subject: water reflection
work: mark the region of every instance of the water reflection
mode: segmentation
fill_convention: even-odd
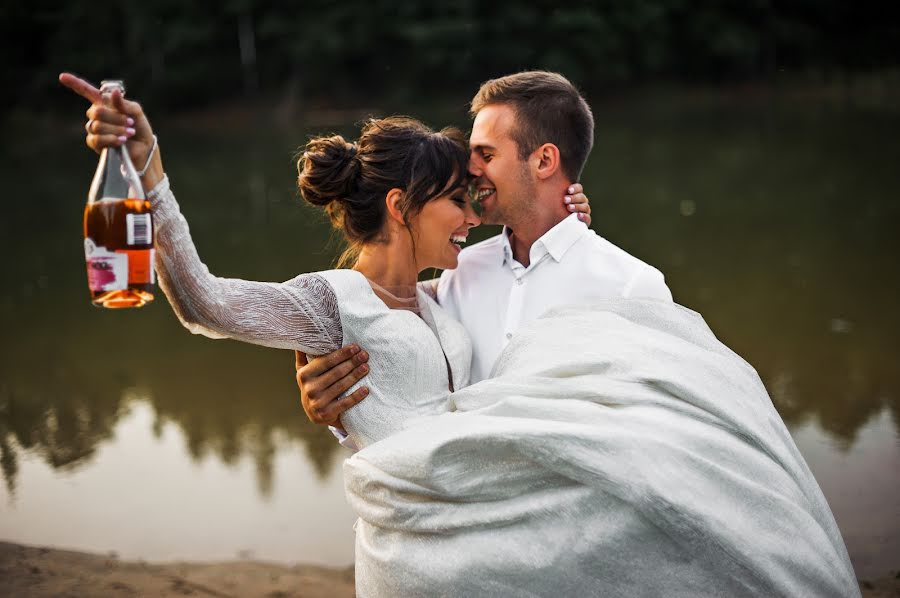
[[[177,424],[165,423],[154,434],[154,423],[160,421],[150,401],[129,399],[115,430],[114,437],[100,444],[90,464],[63,472],[24,452],[16,497],[10,501],[0,488],[0,532],[6,541],[74,548],[104,554],[114,551],[122,558],[154,561],[247,559],[254,558],[290,563],[299,561],[342,567],[353,562],[353,513],[344,500],[340,464],[336,459],[327,478],[319,479],[295,442],[278,433],[275,442],[279,449],[272,468],[278,483],[271,496],[262,501],[252,482],[255,466],[247,455],[228,465],[212,454],[195,461],[184,456],[186,438]]]
[[[291,361],[281,354],[267,355],[252,348],[213,343],[201,349],[204,341],[189,336],[185,339],[157,345],[158,355],[115,356],[115,367],[100,367],[111,358],[95,352],[98,364],[92,361],[90,343],[79,348],[87,353],[68,359],[42,350],[7,356],[0,406],[0,435],[3,439],[3,470],[8,489],[14,493],[19,454],[14,446],[38,455],[55,468],[68,469],[90,461],[99,445],[111,438],[120,415],[127,410],[132,395],[142,394],[152,401],[156,415],[153,428],[157,436],[165,423],[174,422],[183,431],[189,456],[197,461],[213,454],[226,465],[248,455],[255,462],[259,492],[270,495],[277,433],[301,444],[319,477],[326,475],[335,446],[329,435],[307,423],[298,411],[300,403],[291,379]],[[171,332],[180,337],[185,333],[172,321]],[[44,339],[48,348],[54,346],[50,339]],[[128,391],[137,385],[141,391]]]
[[[702,313],[719,337],[757,368],[782,416],[794,430],[816,425],[830,435],[837,451],[850,451],[864,426],[882,412],[892,422],[894,438],[900,425],[900,369],[896,368],[896,343],[900,335],[900,282],[894,262],[900,248],[894,229],[900,215],[897,135],[900,119],[896,114],[818,106],[651,106],[598,108],[598,142],[584,181],[594,205],[594,226],[602,235],[663,270],[678,301]],[[48,135],[0,156],[8,196],[23,199],[6,204],[7,217],[0,219],[0,248],[7,257],[0,286],[0,325],[5,333],[0,362],[0,466],[9,492],[14,494],[23,454],[37,455],[55,470],[88,466],[111,435],[133,396],[145,396],[153,406],[157,437],[168,423],[182,430],[190,459],[199,462],[210,456],[230,466],[247,457],[254,463],[258,492],[265,497],[275,492],[274,463],[284,443],[301,445],[319,478],[326,475],[337,447],[328,432],[308,423],[300,410],[289,353],[194,337],[181,329],[161,295],[153,306],[132,313],[97,311],[86,298],[79,222],[94,159],[81,146],[77,128],[63,143]],[[156,124],[165,135],[168,170],[204,261],[219,275],[284,281],[299,272],[328,268],[337,249],[321,216],[299,206],[293,189],[291,155],[307,131],[200,133]],[[42,176],[43,164],[56,164],[54,176]]]

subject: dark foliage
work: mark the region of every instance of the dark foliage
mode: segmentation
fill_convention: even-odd
[[[194,1],[150,0],[140,3],[99,3],[82,0],[16,2],[6,0],[0,10],[5,83],[0,88],[0,108],[23,104],[38,107],[60,101],[54,78],[60,70],[72,70],[94,80],[122,76],[141,97],[169,107],[195,106],[240,95],[261,93],[315,98],[320,101],[352,102],[363,88],[369,97],[404,99],[441,95],[471,87],[486,78],[528,68],[559,70],[586,89],[638,85],[654,80],[708,83],[768,79],[781,69],[816,73],[827,78],[851,71],[897,67],[900,59],[900,29],[897,4],[867,0],[850,3],[837,0],[725,0],[623,0],[516,3],[511,1],[435,3],[420,0],[308,1],[301,4],[259,0]]]

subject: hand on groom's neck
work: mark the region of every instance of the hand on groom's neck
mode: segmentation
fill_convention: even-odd
[[[508,223],[506,227],[510,229],[509,240],[514,259],[527,268],[530,263],[530,251],[533,244],[541,237],[571,214],[566,208],[562,200],[570,184],[566,179],[557,180],[555,176],[553,180],[538,181],[535,187],[535,195],[532,201],[531,208],[513,223]]]

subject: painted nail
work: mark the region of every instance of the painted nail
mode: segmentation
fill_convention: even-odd
[[[579,213],[577,217],[578,217],[579,220],[583,221],[585,220],[585,216],[583,213]]]
[[[133,136],[135,133],[136,132],[134,128],[126,128],[126,135],[129,136]]]
[[[572,194],[573,192],[574,194],[574,187],[572,186],[571,185],[568,189],[568,193]]]
[[[127,141],[127,137],[123,136],[118,136],[117,139],[119,142],[120,143],[124,143]]]
[[[126,120],[126,125],[130,127],[134,125],[134,121],[133,118],[129,117],[127,117]]]
[[[570,212],[575,210],[575,206],[573,205],[569,205],[567,206]]]
[[[571,196],[565,196],[564,199],[564,203],[566,204],[570,204],[572,200]]]

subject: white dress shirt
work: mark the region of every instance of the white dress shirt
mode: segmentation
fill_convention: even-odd
[[[472,383],[488,378],[500,353],[519,328],[555,307],[573,304],[585,304],[612,298],[642,297],[672,301],[672,296],[660,272],[599,236],[572,214],[539,238],[530,249],[530,265],[526,268],[514,259],[509,241],[509,229],[505,228],[501,234],[467,248],[461,252],[457,269],[443,271],[438,288],[438,302],[452,316],[463,324],[473,342]]]
[[[513,258],[507,227],[498,235],[464,249],[460,254],[457,269],[444,271],[438,283],[437,302],[454,318],[461,322],[471,337],[473,348],[470,382],[474,383],[489,377],[495,362],[506,345],[520,327],[555,307],[574,304],[585,304],[615,298],[654,298],[669,301],[673,298],[661,272],[629,254],[598,235],[577,218],[577,214],[571,214],[539,238],[530,249],[530,265],[526,268]],[[355,449],[348,437],[334,428],[330,428],[342,445]]]

